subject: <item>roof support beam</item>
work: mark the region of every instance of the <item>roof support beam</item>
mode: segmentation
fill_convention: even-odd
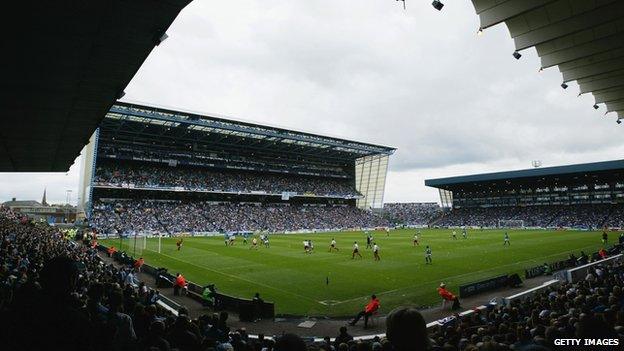
[[[585,78],[579,79],[578,78],[577,83],[582,84],[591,82],[596,81],[598,81],[610,78],[624,75],[624,69],[619,69],[621,70],[616,70],[615,72],[605,73],[592,76]]]
[[[616,87],[620,86],[624,86],[624,76],[621,75],[610,78],[598,80],[593,81],[585,83],[579,83],[580,91],[581,94],[588,93],[594,91],[598,91]]]
[[[618,89],[614,89],[607,91],[597,92],[593,92],[593,96],[594,96],[596,104],[600,103],[604,103],[614,101],[616,101],[624,98],[624,88],[620,88]]]
[[[624,110],[624,100],[620,100],[617,102],[612,102],[606,103],[607,108],[607,112],[619,111]]]
[[[590,65],[620,57],[624,56],[624,48],[620,48],[611,51],[593,55],[568,62],[559,64],[558,67],[559,71],[562,72],[579,67]]]
[[[596,89],[591,91],[592,95],[594,93],[600,93],[605,91],[609,91],[612,89],[617,89],[624,88],[624,81],[623,83],[612,87],[601,89]],[[579,93],[579,96],[583,94],[585,93]]]
[[[556,51],[552,53],[540,56],[542,69],[550,67],[582,58],[601,53],[624,47],[624,37],[620,33],[601,39],[589,42],[585,44],[571,47],[566,49]]]
[[[591,28],[604,24],[608,22],[621,19],[621,14],[624,9],[624,1],[617,1],[611,4],[597,8],[591,11],[578,14],[561,21],[544,26],[516,36],[512,33],[516,49],[518,51],[555,39]]]
[[[485,29],[505,21],[506,20],[543,6],[556,0],[511,0],[500,3],[486,9],[479,10],[477,7],[477,1],[473,0],[475,7],[480,18],[481,28]]]
[[[579,79],[581,79],[597,75],[611,72],[619,70],[624,68],[624,58],[619,57],[608,61],[605,61],[591,65],[587,65],[562,72],[564,82],[567,82]]]

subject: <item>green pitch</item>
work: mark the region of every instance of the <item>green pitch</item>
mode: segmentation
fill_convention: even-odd
[[[400,304],[425,306],[440,303],[435,288],[443,281],[456,293],[459,285],[505,273],[523,273],[525,268],[564,258],[572,251],[578,256],[579,251],[593,252],[601,247],[600,232],[526,230],[509,231],[511,246],[503,247],[503,230],[468,230],[468,239],[462,239],[461,230],[457,230],[457,240],[451,240],[451,230],[425,229],[420,232],[420,246],[412,246],[413,230],[393,230],[388,238],[384,232],[372,232],[380,250],[381,262],[373,261],[372,250],[365,248],[366,240],[363,232],[283,235],[275,234],[270,236],[270,249],[259,245],[258,250],[250,250],[251,240],[245,246],[241,238],[237,238],[234,246],[225,246],[223,236],[186,238],[181,251],[177,251],[174,238],[162,238],[161,254],[157,253],[159,239],[147,239],[144,250],[142,239],[137,240],[136,249],[132,238],[123,240],[121,249],[145,258],[147,264],[158,267],[167,267],[171,273],[182,272],[187,279],[202,285],[214,283],[220,292],[236,296],[250,298],[258,291],[265,300],[275,302],[277,314],[320,316],[350,316],[363,307],[372,292],[379,296],[384,314]],[[302,242],[306,239],[314,240],[314,254],[304,254]],[[351,259],[353,241],[359,242],[362,259]],[[433,265],[425,265],[425,245],[431,245]],[[336,239],[339,252],[329,252],[328,248],[332,237]],[[112,239],[104,242],[120,247],[120,239]]]

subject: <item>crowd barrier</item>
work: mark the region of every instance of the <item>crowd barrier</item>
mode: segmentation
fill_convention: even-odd
[[[505,274],[496,277],[467,284],[459,286],[459,296],[463,298],[479,294],[488,291],[497,289],[505,286],[509,284],[509,276]]]
[[[590,271],[593,266],[604,264],[604,263],[615,262],[622,260],[623,256],[622,254],[617,254],[617,255],[610,257],[597,261],[590,263],[568,270],[565,275],[567,282],[574,283],[584,279]]]
[[[542,285],[532,288],[514,295],[503,298],[506,305],[516,300],[532,296],[536,293],[558,285],[562,282],[556,279],[552,279],[543,283]]]

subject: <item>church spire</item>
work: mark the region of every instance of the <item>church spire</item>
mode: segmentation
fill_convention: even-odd
[[[46,199],[46,193],[47,189],[45,187],[44,190],[42,201],[41,204],[44,206],[48,206]]]

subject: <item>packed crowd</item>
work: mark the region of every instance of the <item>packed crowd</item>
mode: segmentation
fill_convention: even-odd
[[[141,201],[105,202],[95,203],[90,225],[101,233],[109,234],[122,233],[139,233],[162,232],[172,233],[189,232],[240,232],[266,230],[273,232],[293,231],[305,229],[318,229],[368,228],[388,226],[390,222],[379,215],[350,206],[306,206],[284,205],[222,204],[204,202],[156,201],[143,200]]]
[[[284,192],[295,193],[299,195],[308,194],[313,194],[317,196],[339,196],[354,197],[359,195],[351,181],[346,179],[310,177],[272,173],[263,173],[224,171],[220,171],[201,168],[183,168],[162,166],[140,163],[135,164],[103,164],[97,167],[94,179],[95,184],[121,187],[132,184],[136,187],[157,188],[172,188],[176,187],[192,191],[205,191],[247,193],[258,192],[264,192],[272,194],[280,194]]]
[[[184,307],[175,316],[157,307],[158,293],[137,280],[132,267],[120,267],[104,264],[94,249],[65,239],[61,233],[52,228],[23,221],[11,211],[0,208],[0,335],[5,350],[41,350],[51,348],[69,350],[95,350],[266,351],[318,351],[489,350],[552,350],[555,339],[583,338],[622,341],[624,336],[624,263],[614,262],[596,265],[582,281],[562,284],[505,306],[494,304],[465,316],[455,315],[445,319],[442,324],[428,331],[423,317],[417,310],[407,307],[394,309],[386,318],[386,337],[357,342],[343,326],[333,341],[328,337],[321,343],[309,343],[297,335],[287,334],[273,338],[250,338],[245,329],[232,330],[228,325],[228,312],[208,314],[192,319]]]
[[[509,306],[499,306],[491,305],[485,310],[478,311],[463,317],[456,316],[446,319],[447,323],[437,328],[429,335],[434,349],[455,350],[547,350],[555,348],[554,339],[582,338],[599,339],[619,339],[620,346],[624,338],[624,265],[620,263],[614,265],[608,264],[596,266],[583,281],[575,283],[563,283],[553,288],[522,300],[513,301]],[[609,345],[602,348],[610,349]]]
[[[574,205],[510,207],[466,208],[455,209],[446,213],[441,220],[435,222],[436,226],[464,226],[497,227],[500,220],[522,220],[525,227],[550,227],[557,228],[562,227],[586,229],[594,229],[607,227],[624,227],[624,206],[601,204],[599,205]]]
[[[396,224],[409,225],[427,225],[430,223],[442,214],[441,207],[436,203],[386,203],[384,206],[384,211],[388,218]]]
[[[132,266],[120,267],[105,263],[98,255],[95,248],[66,239],[62,233],[44,224],[35,224],[22,220],[8,209],[0,208],[0,336],[3,350],[39,351],[49,349],[85,351],[93,350],[140,351],[146,350],[213,351],[245,351],[356,350],[354,340],[343,328],[335,341],[329,341],[323,345],[309,346],[299,336],[288,334],[274,338],[259,337],[252,340],[244,329],[232,330],[228,325],[228,312],[211,313],[192,319],[184,306],[174,314],[158,307],[159,292],[149,288],[137,279],[136,271]],[[405,339],[407,335],[404,324],[395,327],[394,341],[384,340],[385,350],[409,350]],[[424,321],[421,317],[411,324],[424,332]],[[404,314],[397,314],[397,323],[406,321]]]
[[[61,232],[44,224],[34,224],[20,219],[10,211],[0,207],[0,337],[3,341],[3,350],[43,350],[52,348],[61,350],[124,350],[130,345],[137,345],[141,342],[152,342],[148,339],[154,321],[172,324],[171,316],[155,304],[160,295],[138,280],[133,268],[116,268],[112,265],[107,265],[98,257],[95,249],[67,240]]]

